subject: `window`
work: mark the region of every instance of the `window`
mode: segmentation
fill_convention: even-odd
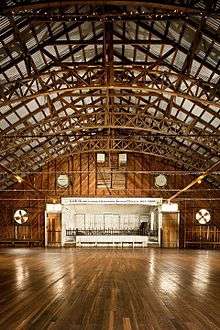
[[[109,154],[104,154],[105,158],[104,162],[98,162],[98,158],[97,161],[97,188],[106,189],[125,189],[126,187],[126,176],[124,172],[123,174],[123,169],[124,167],[127,163],[127,154],[115,154],[107,155]],[[120,157],[120,155],[124,155]],[[99,155],[98,153],[97,156]],[[119,173],[116,172],[118,171]]]
[[[123,165],[127,164],[127,154],[125,153],[121,154],[119,154],[119,165]]]
[[[97,153],[97,163],[105,163],[105,154],[103,153]]]

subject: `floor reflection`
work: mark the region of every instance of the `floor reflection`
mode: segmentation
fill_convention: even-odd
[[[184,318],[192,329],[201,329],[209,321],[207,329],[216,324],[219,311],[218,301],[220,265],[220,253],[197,251],[188,251],[153,249],[114,249],[47,249],[24,250],[14,249],[0,252],[0,329],[16,329],[22,321],[22,329],[27,329],[30,323],[34,325],[34,329],[45,329],[56,324],[57,329],[68,329],[69,324],[73,324],[76,329],[84,329],[85,324],[93,324],[95,329],[108,329],[110,321],[120,329],[123,329],[123,318],[130,318],[131,328],[138,329],[134,324],[144,325],[148,322],[154,322],[154,329],[160,329],[161,324],[166,324],[165,329],[178,328]]]
[[[161,276],[160,277],[159,285],[160,289],[166,293],[172,294],[176,294],[176,293],[178,289],[178,277],[173,275],[171,277],[169,272],[163,272]]]
[[[24,290],[24,288],[28,285],[29,277],[29,269],[24,260],[20,258],[16,258],[15,260],[14,258],[15,276],[16,280],[15,284],[17,289],[20,290]]]
[[[193,272],[193,282],[192,282],[194,289],[202,293],[204,293],[207,291],[209,283],[210,268],[208,256],[204,254],[200,255],[199,254],[195,260]]]

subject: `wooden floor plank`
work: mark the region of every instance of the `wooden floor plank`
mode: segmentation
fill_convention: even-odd
[[[170,329],[220,329],[220,251],[152,249],[69,249],[0,249],[0,330],[9,329],[75,329],[117,330]]]

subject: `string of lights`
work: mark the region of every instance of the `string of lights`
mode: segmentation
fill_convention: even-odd
[[[139,9],[133,9],[128,11],[118,12],[104,12],[94,11],[86,13],[70,13],[59,11],[57,12],[40,9],[39,10],[29,9],[13,10],[13,9],[3,12],[4,16],[9,16],[16,17],[14,16],[27,17],[42,21],[86,21],[101,21],[128,20],[158,20],[181,19],[191,17],[201,17],[206,18],[209,16],[218,16],[218,13],[213,12],[209,13],[202,11],[198,11],[186,12],[177,9],[164,11],[158,10],[154,10],[148,11],[141,8]]]
[[[150,191],[167,192],[174,192],[179,191],[179,188],[174,189],[154,188],[145,188],[141,189],[135,189],[136,191],[140,190],[141,191]],[[216,191],[220,191],[220,188],[205,188],[203,189],[188,189],[187,192],[199,192]],[[31,189],[0,189],[0,192],[32,192],[35,190]],[[60,192],[64,190],[62,188],[58,188],[56,189],[38,189],[40,193],[41,192]],[[121,189],[113,188],[108,188],[112,191],[117,191]],[[125,188],[122,190],[128,191],[130,190]],[[68,188],[67,189],[68,191]]]
[[[153,170],[155,171],[148,170],[144,171],[140,170],[131,171],[133,170],[104,170],[103,173],[110,173],[121,174],[125,173],[130,174],[141,174],[154,175],[163,173],[164,174],[172,176],[178,176],[199,175],[204,173],[204,171],[172,171],[162,170],[164,171],[158,170]],[[96,170],[66,170],[54,171],[50,170],[52,171],[19,171],[19,174],[22,175],[40,174],[43,175],[66,174],[66,175],[70,174],[91,173],[96,173]],[[214,171],[209,173],[209,175],[220,175],[220,171]],[[5,171],[0,171],[0,175],[12,176],[11,175]]]
[[[47,198],[31,198],[27,197],[29,198],[0,198],[0,201],[6,202],[7,201],[18,201],[25,202],[27,203],[31,201],[35,201],[44,202],[51,201],[52,198],[51,197]],[[175,200],[179,202],[196,201],[211,201],[209,202],[216,201],[220,201],[220,198],[200,198],[194,197],[196,198],[187,197],[184,197],[180,198],[176,198]],[[162,201],[168,201],[164,198],[162,198]],[[117,197],[115,194],[114,197]],[[120,197],[122,197],[121,195]]]
[[[27,139],[29,138],[33,139],[34,138],[55,137],[74,137],[80,134],[75,133],[64,133],[66,134],[58,133],[52,133],[32,134],[18,134],[13,134],[3,135],[2,134],[1,139],[6,139],[23,138]],[[220,133],[206,134],[208,133],[190,134],[184,134],[178,133],[178,134],[166,132],[154,132],[156,133],[143,134],[140,136],[145,137],[153,137],[161,136],[174,137],[191,137],[189,138],[197,137],[201,137],[216,138],[220,137]],[[81,130],[88,128],[85,126],[84,128],[82,125]],[[107,129],[109,129],[108,128],[100,126],[100,128]],[[94,129],[96,128],[98,127],[94,127]],[[84,135],[87,136],[89,135]]]

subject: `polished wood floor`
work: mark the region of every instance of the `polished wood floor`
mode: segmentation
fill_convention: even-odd
[[[111,250],[105,249],[52,249],[48,250],[40,249],[23,249],[0,249],[0,329],[77,329],[121,329],[125,330],[136,329],[220,329],[220,251],[206,251],[155,249],[136,249]]]

